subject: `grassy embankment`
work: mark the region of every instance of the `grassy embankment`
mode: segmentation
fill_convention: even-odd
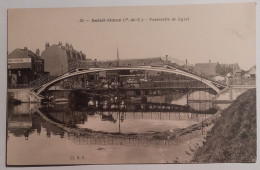
[[[197,150],[194,157],[192,162],[197,163],[230,162],[256,162],[256,89],[251,89],[246,92],[237,98],[227,109],[222,112],[222,116],[216,120],[212,129],[208,134],[206,138],[206,141],[202,147]]]

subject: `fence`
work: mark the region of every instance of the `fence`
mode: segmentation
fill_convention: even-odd
[[[256,79],[252,78],[229,78],[228,83],[230,85],[256,85]]]
[[[30,88],[30,84],[8,84],[8,89],[21,89]]]
[[[203,83],[196,80],[178,80],[176,81],[167,81],[155,82],[157,81],[153,82],[141,82],[140,85],[141,88],[169,88],[173,87],[190,88],[205,88],[208,86]]]
[[[31,82],[30,83],[30,88],[34,88],[39,86],[45,83],[54,79],[58,77],[58,75],[56,76],[50,76],[48,73],[47,75],[40,77],[37,79]]]

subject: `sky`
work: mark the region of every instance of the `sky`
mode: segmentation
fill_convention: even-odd
[[[166,55],[181,60],[187,60],[191,64],[208,62],[231,63],[238,63],[242,69],[247,70],[251,67],[256,64],[256,18],[255,3],[235,3],[231,4],[182,5],[168,6],[118,7],[97,7],[75,8],[23,9],[12,9],[8,10],[8,53],[12,52],[15,48],[27,48],[34,51],[38,48],[43,51],[45,47],[45,43],[58,44],[59,42],[72,44],[75,49],[86,54],[87,58],[102,60],[115,60],[117,56],[117,49],[118,47],[120,59],[130,59],[141,58],[162,57]],[[92,22],[92,19],[106,19],[106,22]],[[108,19],[121,19],[121,22],[108,22]],[[179,18],[185,18],[187,21],[178,21]],[[131,19],[135,19],[140,21],[131,21]],[[122,20],[128,18],[128,22]],[[171,21],[165,21],[166,17]],[[157,19],[165,19],[159,22]],[[79,21],[84,18],[84,22]]]

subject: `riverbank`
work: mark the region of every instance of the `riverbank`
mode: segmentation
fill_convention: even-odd
[[[213,127],[211,131],[207,134],[206,141],[202,147],[197,150],[192,161],[190,162],[197,163],[215,163],[219,162],[223,163],[254,162],[256,161],[256,89],[252,89],[247,91],[236,99],[227,109],[222,112],[222,116],[218,118],[215,122]]]

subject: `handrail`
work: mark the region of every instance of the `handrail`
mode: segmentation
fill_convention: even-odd
[[[21,89],[30,88],[30,84],[8,84],[8,89]]]
[[[234,85],[256,85],[256,79],[250,78],[229,78],[228,84],[229,86]]]

